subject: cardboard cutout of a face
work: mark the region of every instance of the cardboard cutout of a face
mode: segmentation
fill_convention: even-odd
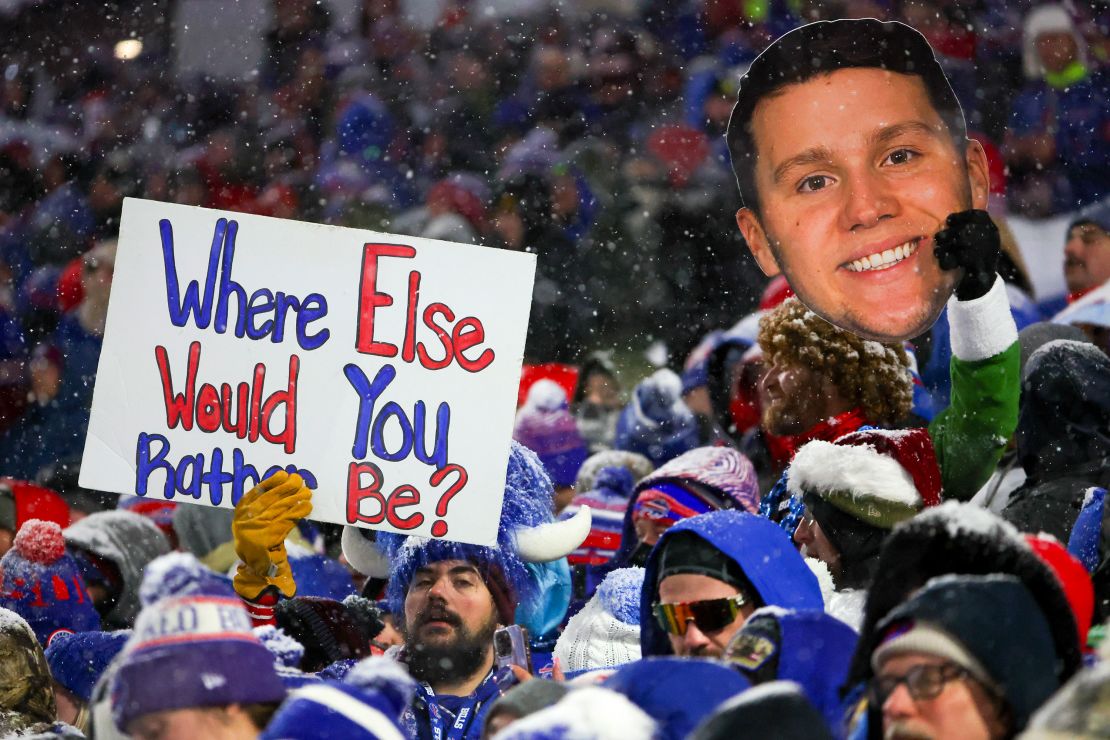
[[[737,213],[737,223],[761,269],[770,277],[782,273],[804,304],[831,323],[869,339],[887,342],[908,340],[927,331],[936,320],[963,273],[941,269],[933,252],[933,238],[950,214],[987,206],[987,161],[981,145],[966,139],[961,111],[938,65],[930,78],[887,64],[887,45],[915,42],[918,59],[908,62],[911,71],[936,63],[925,39],[906,25],[868,20],[813,23],[782,36],[755,61],[745,77],[729,129],[729,143],[744,205]],[[799,54],[819,71],[813,72],[791,58]]]

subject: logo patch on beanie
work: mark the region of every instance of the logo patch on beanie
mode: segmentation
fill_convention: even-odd
[[[249,616],[239,600],[225,597],[190,596],[165,599],[142,611],[135,624],[131,650],[139,649],[171,643],[217,639],[234,639],[258,641],[251,630],[252,624]]]
[[[777,648],[774,642],[767,638],[756,634],[744,633],[737,635],[729,649],[729,660],[748,670],[756,671],[775,655]]]
[[[905,619],[897,622],[890,626],[883,634],[879,644],[884,644],[894,639],[911,631],[915,625],[915,620],[911,619]]]

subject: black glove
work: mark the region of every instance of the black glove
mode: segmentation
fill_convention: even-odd
[[[962,268],[965,272],[954,290],[959,301],[971,300],[984,296],[991,288],[995,281],[1001,246],[999,232],[987,211],[974,209],[948,215],[946,226],[934,236],[934,253],[941,268],[947,270]]]

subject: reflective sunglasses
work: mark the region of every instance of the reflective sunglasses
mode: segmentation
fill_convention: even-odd
[[[948,682],[970,676],[970,672],[964,668],[952,663],[918,665],[912,668],[904,676],[878,676],[872,679],[871,686],[872,699],[877,707],[881,707],[901,684],[905,685],[910,696],[915,701],[925,701],[937,698]]]
[[[701,632],[710,633],[718,631],[732,623],[740,612],[740,608],[748,602],[742,593],[731,597],[712,599],[681,603],[654,603],[652,609],[660,627],[670,634],[681,636],[685,635],[689,622],[693,621]]]

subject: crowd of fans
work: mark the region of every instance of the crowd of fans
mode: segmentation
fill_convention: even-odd
[[[1110,603],[1110,157],[1106,7],[1009,2],[597,2],[484,21],[476,4],[449,3],[430,31],[407,23],[399,3],[365,2],[355,37],[340,34],[323,3],[275,0],[262,67],[240,82],[181,81],[159,72],[159,59],[100,59],[81,75],[50,78],[31,59],[9,59],[0,97],[0,581],[0,736],[471,739],[477,738],[1104,737],[1110,734],[1110,653],[1103,643]],[[537,252],[539,265],[497,543],[486,547],[312,522],[312,492],[299,476],[277,472],[225,509],[85,490],[77,479],[109,295],[122,199],[127,195]],[[907,344],[867,341],[809,312],[780,277],[768,282],[751,261],[733,221],[737,192],[723,135],[743,69],[776,36],[807,21],[856,16],[904,20],[928,38],[991,162],[996,271],[972,297],[955,295],[932,332]],[[1037,303],[1004,217],[1069,215],[1060,265],[1070,296]],[[670,352],[654,373],[625,389],[612,356],[654,344]]]

